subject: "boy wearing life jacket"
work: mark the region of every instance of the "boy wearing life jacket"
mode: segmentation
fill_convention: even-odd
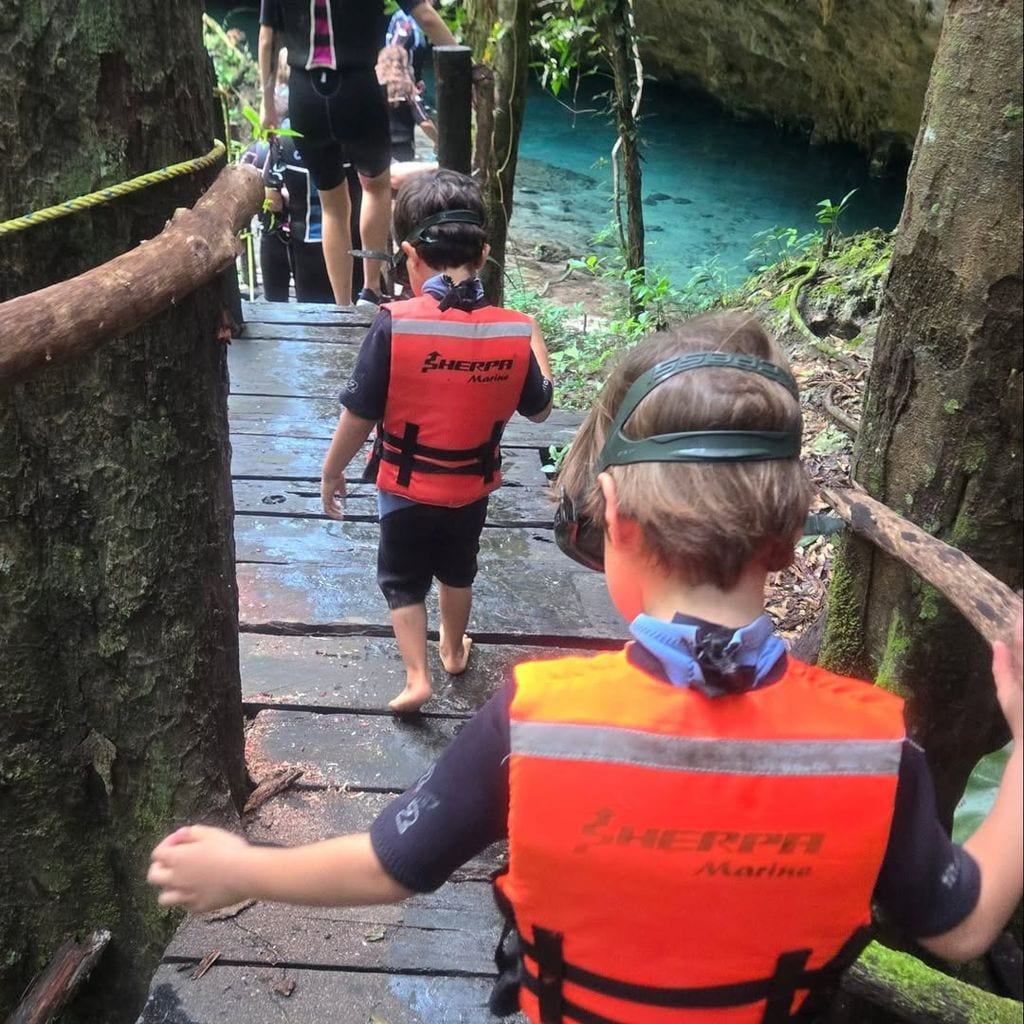
[[[369,832],[291,849],[251,848],[243,839],[213,828],[182,828],[155,849],[149,880],[163,889],[159,901],[203,911],[250,897],[316,905],[385,902],[438,887],[462,862],[507,835],[510,865],[495,885],[510,926],[497,956],[502,972],[491,1008],[507,1013],[519,1007],[534,1024],[759,1024],[814,1020],[846,967],[865,942],[874,899],[892,922],[938,956],[967,960],[986,950],[1018,903],[1022,889],[1022,634],[994,649],[995,686],[1015,744],[994,807],[964,848],[954,845],[941,828],[924,754],[905,737],[901,700],[881,689],[800,663],[788,654],[763,610],[766,576],[788,565],[808,507],[810,486],[799,462],[801,419],[795,384],[777,347],[751,317],[728,315],[697,320],[642,342],[619,363],[564,462],[556,534],[563,551],[606,574],[610,594],[635,638],[622,652],[521,664],[513,681],[469,722],[432,769],[376,819]]]
[[[488,495],[502,484],[500,442],[505,425],[516,411],[537,423],[551,413],[552,387],[546,347],[536,322],[525,314],[487,304],[477,273],[488,255],[482,198],[473,180],[450,170],[433,170],[415,177],[400,189],[394,202],[394,231],[415,297],[381,309],[370,329],[340,399],[343,409],[323,467],[321,495],[326,514],[341,520],[339,501],[345,494],[344,471],[376,424],[377,431],[368,475],[378,486],[380,527],[378,583],[386,599],[406,672],[406,688],[388,706],[399,713],[417,710],[433,694],[426,653],[427,625],[425,598],[435,577],[439,583],[440,632],[439,652],[444,671],[456,676],[466,668],[472,641],[466,635],[481,532],[486,517]]]

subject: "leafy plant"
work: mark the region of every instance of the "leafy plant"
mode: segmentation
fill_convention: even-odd
[[[244,106],[241,112],[250,127],[252,135],[254,141],[268,141],[271,136],[303,137],[301,132],[288,128],[277,127],[270,131],[263,128],[261,123],[260,116],[252,106]]]
[[[799,259],[813,246],[822,242],[821,232],[809,232],[801,235],[795,227],[782,227],[776,226],[754,233],[751,239],[750,249],[744,261],[753,273],[761,273],[776,265]]]
[[[549,445],[547,449],[547,459],[542,465],[542,471],[553,478],[559,472],[564,459],[572,445],[572,441],[568,441],[563,445]]]
[[[852,197],[859,190],[855,188],[846,194],[838,203],[834,203],[828,198],[822,200],[817,203],[816,221],[826,227],[822,245],[823,255],[828,255],[834,238],[839,235],[838,224],[839,218],[847,208]]]

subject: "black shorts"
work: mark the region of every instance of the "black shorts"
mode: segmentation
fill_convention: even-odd
[[[435,577],[443,584],[459,588],[471,587],[476,575],[480,536],[486,516],[489,498],[485,497],[471,504],[456,508],[418,504],[398,509],[381,519],[378,553],[378,583],[390,609],[423,603]]]
[[[295,144],[318,190],[333,189],[345,180],[344,163],[350,163],[365,177],[376,178],[390,166],[390,137],[387,105],[373,69],[356,69],[340,70],[292,68],[289,85],[289,115],[291,128],[301,133]]]

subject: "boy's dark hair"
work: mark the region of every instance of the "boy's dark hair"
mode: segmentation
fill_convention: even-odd
[[[397,245],[406,239],[419,224],[433,215],[450,210],[467,210],[479,214],[483,226],[486,222],[485,209],[479,187],[470,177],[451,170],[439,169],[415,175],[408,179],[397,192],[393,208],[393,235]],[[432,269],[439,270],[480,262],[487,239],[485,227],[469,223],[442,223],[429,228],[423,239],[412,242],[418,254]]]
[[[751,562],[768,572],[784,569],[792,561],[794,545],[807,513],[812,488],[798,457],[779,460],[724,463],[664,462],[611,466],[607,471],[615,481],[620,513],[640,524],[649,553],[665,569],[693,584],[710,583],[723,590],[732,589]],[[596,527],[604,527],[604,500],[596,480],[596,466],[616,412],[632,382],[657,363],[677,355],[703,351],[740,353],[758,357],[788,370],[784,354],[756,319],[741,312],[695,318],[654,334],[624,355],[617,364],[562,464],[560,483],[581,514],[591,517]],[[800,405],[781,384],[743,370],[708,367],[677,374],[651,390],[624,424],[623,434],[635,439],[676,432],[710,430],[798,431],[801,419]]]

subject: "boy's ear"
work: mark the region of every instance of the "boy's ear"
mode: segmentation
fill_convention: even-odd
[[[489,243],[484,243],[478,269],[481,269],[486,263],[489,257],[491,250]]]
[[[624,553],[637,555],[643,546],[643,535],[637,522],[633,519],[622,515],[619,508],[615,482],[611,475],[603,471],[597,478],[604,500],[604,520],[607,542]]]

